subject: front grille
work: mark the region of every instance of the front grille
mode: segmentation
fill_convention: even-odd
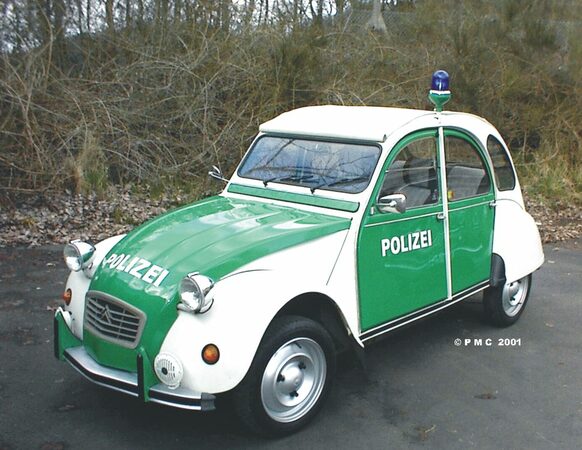
[[[145,317],[144,313],[126,303],[105,294],[99,292],[89,291],[86,296],[84,327],[94,334],[108,341],[130,348],[135,348],[139,341],[145,322]]]

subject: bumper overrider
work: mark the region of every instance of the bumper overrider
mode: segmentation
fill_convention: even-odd
[[[68,314],[59,307],[55,314],[54,323],[54,352],[57,359],[66,361],[85,377],[96,384],[139,398],[146,402],[154,402],[188,410],[209,411],[215,409],[215,396],[211,394],[195,392],[181,387],[175,389],[171,389],[158,381],[146,352],[141,348],[136,359],[136,372],[134,373],[103,366],[98,363],[88,354],[80,340],[72,334],[63,314]]]

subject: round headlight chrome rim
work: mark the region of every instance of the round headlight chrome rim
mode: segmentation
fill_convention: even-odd
[[[95,252],[95,247],[90,243],[80,240],[73,240],[63,248],[63,255],[65,263],[70,270],[77,272],[88,267]]]
[[[178,305],[178,309],[183,311],[197,313],[205,313],[210,309],[213,303],[213,297],[209,295],[210,290],[214,287],[214,283],[212,279],[197,272],[192,272],[182,279],[180,283],[179,293],[180,295],[180,302]]]

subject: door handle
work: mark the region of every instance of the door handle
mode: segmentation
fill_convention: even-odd
[[[494,208],[497,204],[498,203],[494,200],[489,203],[490,208]]]
[[[439,212],[436,217],[437,219],[437,220],[441,221],[445,219],[445,215],[444,212]]]

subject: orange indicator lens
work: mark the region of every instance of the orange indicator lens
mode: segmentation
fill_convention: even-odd
[[[72,297],[72,293],[71,289],[67,289],[63,294],[62,298],[67,306],[70,304]]]
[[[217,346],[213,344],[207,344],[203,349],[202,354],[202,358],[207,364],[212,365],[219,361],[220,355],[220,354],[219,350]]]

